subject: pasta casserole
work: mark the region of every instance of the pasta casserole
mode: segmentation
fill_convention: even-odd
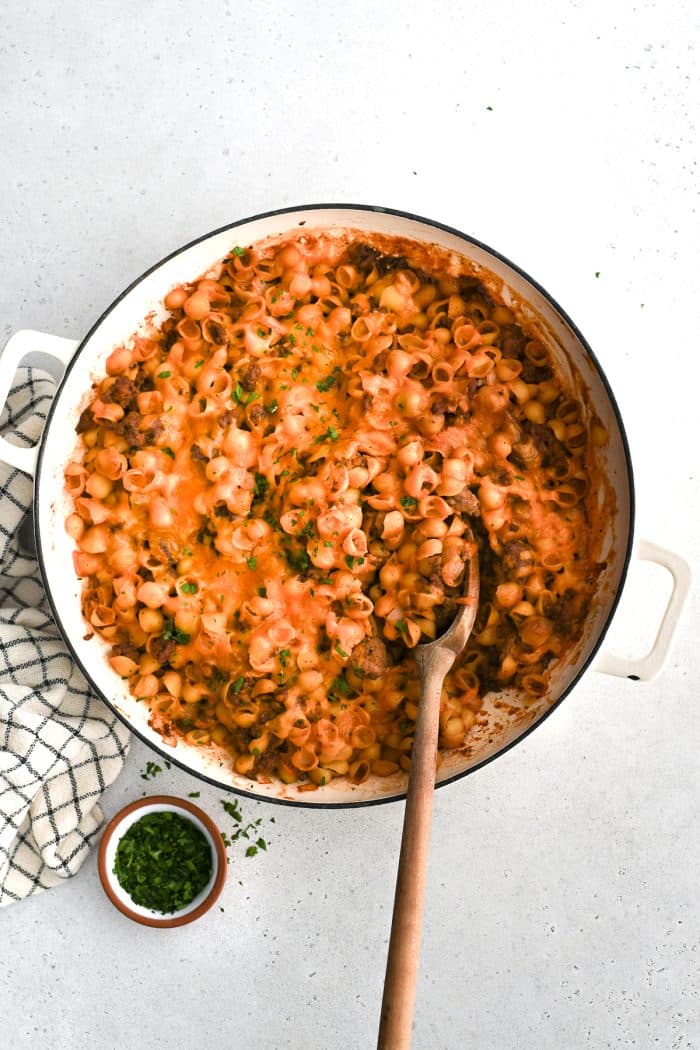
[[[67,520],[89,628],[108,644],[110,665],[150,710],[150,723],[169,741],[222,749],[238,773],[263,781],[302,782],[307,791],[342,776],[354,784],[409,768],[419,689],[412,650],[444,629],[455,609],[470,549],[478,547],[481,581],[480,609],[472,638],[445,681],[440,717],[440,747],[463,748],[488,692],[514,688],[527,699],[544,697],[551,668],[576,644],[600,568],[593,558],[587,499],[589,454],[607,435],[555,370],[547,349],[462,259],[432,255],[410,241],[320,229],[253,246],[237,246],[203,278],[172,289],[163,301],[167,317],[113,350],[80,415],[78,449],[64,473],[73,508]]]

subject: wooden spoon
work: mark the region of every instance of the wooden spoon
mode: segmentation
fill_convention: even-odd
[[[440,697],[445,676],[468,641],[477,613],[479,590],[479,572],[476,545],[473,541],[465,574],[464,603],[447,630],[436,641],[416,647],[415,658],[421,681],[421,695],[412,751],[391,931],[378,1038],[378,1050],[410,1050],[411,1038],[432,814],[439,726]]]

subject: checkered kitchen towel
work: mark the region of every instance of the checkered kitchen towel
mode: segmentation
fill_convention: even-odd
[[[23,544],[32,495],[32,482],[28,476],[0,462],[0,906],[55,885],[75,874],[86,858],[103,821],[98,801],[103,791],[119,774],[128,750],[129,733],[102,702],[92,697],[83,677],[75,667],[51,617],[35,558]],[[0,421],[0,430],[16,444],[32,445],[40,435],[54,389],[52,378],[34,368],[21,368]]]

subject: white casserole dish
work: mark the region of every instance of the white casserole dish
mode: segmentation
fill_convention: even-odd
[[[62,472],[76,443],[75,426],[93,378],[105,375],[105,360],[114,347],[129,339],[149,314],[163,317],[162,299],[173,286],[194,279],[217,263],[235,243],[244,245],[300,229],[337,227],[410,238],[464,255],[502,284],[500,290],[505,302],[514,306],[519,319],[538,329],[561,370],[586,387],[589,405],[607,429],[610,441],[602,452],[603,468],[614,496],[601,552],[606,561],[595,603],[591,606],[580,645],[552,674],[549,693],[539,703],[525,707],[516,695],[506,698],[516,713],[505,715],[501,696],[488,695],[483,722],[471,732],[466,749],[446,754],[437,776],[440,785],[470,773],[518,742],[557,706],[598,656],[594,669],[634,679],[650,678],[661,666],[689,585],[689,569],[675,554],[640,540],[635,554],[663,565],[673,574],[674,587],[652,651],[641,661],[628,661],[597,653],[620,596],[632,550],[634,513],[634,490],[630,455],[620,415],[608,382],[590,347],[568,316],[535,281],[492,249],[453,229],[425,219],[392,210],[350,205],[314,205],[268,213],[236,222],[196,240],[154,266],[117,297],[80,343],[27,330],[12,336],[0,359],[0,407],[4,402],[18,363],[29,352],[42,351],[59,359],[65,367],[39,446],[21,450],[0,438],[0,459],[35,476],[34,519],[36,548],[49,599],[59,628],[80,667],[93,688],[138,736],[171,761],[218,786],[258,798],[307,806],[341,806],[378,803],[403,797],[406,777],[372,778],[355,788],[340,778],[317,790],[300,793],[294,785],[259,784],[233,772],[225,755],[200,749],[181,741],[173,749],[148,724],[149,708],[131,697],[126,684],[109,666],[100,637],[84,640],[86,626],[81,614],[80,587],[72,566],[73,542],[63,528],[69,508]]]

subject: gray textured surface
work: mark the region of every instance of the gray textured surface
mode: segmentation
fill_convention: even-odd
[[[698,559],[697,412],[698,296],[698,17],[692,4],[510,3],[356,4],[344,15],[338,5],[100,1],[88,4],[6,0],[0,16],[0,259],[0,335],[26,326],[78,337],[121,288],[162,255],[210,228],[266,208],[320,200],[363,201],[404,207],[466,229],[523,265],[568,308],[599,354],[625,414],[636,463],[641,533]],[[694,599],[663,675],[646,686],[590,674],[554,716],[525,743],[477,775],[438,793],[414,1050],[700,1047],[698,865],[698,607]],[[244,804],[244,812],[263,816],[268,854],[234,861],[220,912],[171,934],[139,929],[122,919],[100,893],[93,859],[72,883],[0,913],[1,1042],[11,1050],[133,1047],[361,1050],[374,1045],[401,816],[400,806],[321,814]],[[619,652],[638,653],[651,638],[664,581],[660,572],[637,570],[610,638]],[[135,744],[127,769],[104,803],[107,814],[150,787],[138,777],[149,755]],[[152,788],[184,794],[200,785],[175,772],[161,775]],[[216,815],[219,795],[202,787],[202,804]]]

